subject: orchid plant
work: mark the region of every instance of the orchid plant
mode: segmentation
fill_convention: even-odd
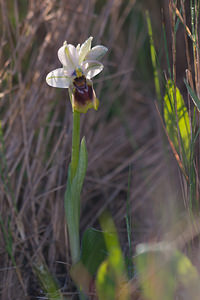
[[[85,139],[83,138],[80,145],[80,113],[86,113],[91,108],[98,109],[99,103],[95,93],[91,79],[103,70],[103,64],[99,60],[104,56],[108,49],[101,45],[91,48],[91,45],[93,37],[89,37],[82,45],[79,44],[76,46],[69,44],[65,41],[62,46],[58,51],[58,57],[63,67],[52,71],[47,75],[46,80],[47,84],[53,87],[69,89],[69,94],[72,106],[73,116],[72,149],[71,162],[68,171],[68,179],[65,197],[65,209],[67,221],[70,245],[71,255],[73,264],[77,263],[80,257],[80,239],[79,234],[80,212],[80,195],[87,167],[87,153]]]

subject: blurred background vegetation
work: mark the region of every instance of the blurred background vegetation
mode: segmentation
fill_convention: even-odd
[[[82,135],[86,136],[88,152],[88,168],[82,196],[81,233],[89,226],[99,227],[98,218],[106,208],[110,211],[117,228],[122,249],[124,255],[134,254],[136,245],[141,242],[157,242],[166,238],[175,239],[184,231],[188,224],[186,220],[188,204],[186,184],[168,143],[156,105],[157,101],[154,89],[154,81],[145,11],[149,10],[152,23],[154,41],[160,67],[162,95],[164,95],[164,79],[168,69],[162,27],[165,23],[166,36],[169,59],[172,60],[170,24],[167,0],[43,0],[1,0],[0,37],[0,166],[0,296],[2,300],[35,299],[46,296],[34,266],[42,262],[56,280],[63,295],[76,300],[76,292],[69,275],[69,271],[71,264],[64,212],[64,194],[66,186],[67,168],[70,161],[72,119],[71,107],[67,90],[48,87],[45,80],[47,73],[61,65],[57,57],[57,51],[65,40],[75,45],[84,41],[90,36],[94,37],[93,45],[102,44],[110,50],[104,59],[104,72],[94,80],[95,91],[101,103],[98,112],[91,110],[81,118],[82,126]],[[185,57],[182,30],[177,38],[177,83],[182,93],[186,95],[183,79],[185,70]],[[200,260],[197,252],[199,241],[194,239],[194,246],[191,251],[193,260],[197,266]],[[131,228],[130,243],[128,243],[126,221],[128,217]],[[143,299],[136,287],[132,299]]]

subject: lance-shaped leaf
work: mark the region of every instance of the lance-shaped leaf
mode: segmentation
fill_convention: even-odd
[[[71,254],[74,259],[73,261],[78,261],[79,255],[78,251],[80,242],[79,239],[79,230],[80,208],[80,196],[85,176],[87,167],[87,151],[86,147],[85,138],[83,138],[81,142],[79,157],[79,160],[77,170],[75,176],[72,181],[71,176],[70,168],[69,166],[67,187],[65,195],[65,211],[67,219],[69,234],[71,249],[74,249]]]
[[[173,83],[169,80],[167,83],[165,96],[164,99],[164,116],[166,127],[167,132],[170,139],[179,155],[179,156],[183,158],[183,165],[187,168],[189,164],[190,160],[191,150],[191,134],[189,118],[188,112],[186,107],[182,96],[178,88],[176,86],[176,91]]]

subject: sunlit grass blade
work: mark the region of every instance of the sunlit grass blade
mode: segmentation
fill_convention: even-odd
[[[146,11],[146,16],[148,31],[150,43],[150,48],[152,64],[153,68],[154,76],[154,81],[156,93],[158,100],[161,101],[161,91],[159,79],[157,64],[157,57],[154,43],[152,29],[151,22],[150,18],[149,13],[150,12]]]
[[[189,168],[190,159],[191,155],[191,134],[189,118],[188,112],[186,107],[182,96],[178,88],[176,86],[176,105],[175,102],[174,95],[175,91],[174,90],[175,88],[173,83],[169,80],[166,86],[166,91],[164,99],[164,117],[166,125],[166,129],[168,133],[170,139],[179,155],[182,159],[182,162],[186,170]],[[180,141],[179,139],[180,136]]]
[[[100,266],[97,275],[96,284],[99,300],[126,300],[130,299],[129,291],[127,283],[127,277],[124,259],[120,246],[116,230],[114,223],[112,219],[108,213],[104,213],[100,219],[101,228],[102,228],[106,246],[108,253],[108,257]]]

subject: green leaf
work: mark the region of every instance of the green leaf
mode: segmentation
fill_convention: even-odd
[[[197,96],[196,94],[192,89],[186,80],[184,78],[184,82],[191,97],[193,101],[199,112],[200,112],[200,100]]]
[[[109,265],[109,261],[108,259],[104,261],[99,268],[96,280],[96,284],[98,293],[98,296],[100,300],[115,300],[116,298],[116,290],[115,275],[112,269]]]
[[[125,265],[123,255],[120,246],[116,229],[114,223],[112,219],[108,213],[104,213],[101,217],[100,220],[101,228],[102,228],[105,241],[107,250],[109,254],[109,260],[110,264],[116,273],[117,274],[123,274],[125,270]]]
[[[87,167],[87,151],[86,147],[85,138],[82,138],[79,156],[79,160],[77,170],[73,180],[71,180],[71,170],[69,165],[68,175],[68,179],[66,191],[65,196],[65,210],[67,221],[69,234],[70,244],[72,254],[73,261],[78,261],[80,253],[79,252],[80,243],[79,238],[79,231],[80,209],[80,196],[85,176]]]
[[[95,275],[100,265],[106,257],[107,256],[107,252],[103,234],[102,231],[97,230],[93,228],[88,228],[84,233],[82,241],[81,258],[81,260],[84,265],[87,269],[91,275]]]
[[[113,221],[109,214],[105,213],[100,217],[100,223],[102,228],[106,246],[108,254],[108,258],[103,262],[99,268],[97,275],[96,281],[96,285],[98,293],[99,300],[128,300],[130,295],[127,283],[128,282],[123,255],[120,246],[116,229]]]
[[[88,228],[83,234],[81,254],[80,261],[73,266],[70,273],[74,281],[77,285],[82,290],[86,293],[90,292],[91,285],[94,281],[94,277],[99,267],[106,257],[107,256],[107,252],[105,244],[104,237],[102,232],[93,228]]]
[[[168,300],[175,299],[175,291],[181,286],[182,290],[184,290],[184,294],[188,295],[187,299],[198,299],[200,290],[199,285],[199,277],[198,273],[196,269],[192,264],[188,257],[179,251],[169,245],[165,243],[152,244],[154,245],[143,244],[139,245],[136,250],[137,254],[135,258],[136,267],[138,272],[139,280],[143,292],[144,298],[151,300]]]
[[[164,99],[164,117],[166,125],[166,129],[170,139],[179,155],[182,154],[183,160],[183,164],[187,169],[190,161],[191,151],[190,145],[191,143],[191,135],[189,117],[188,112],[186,107],[182,96],[178,88],[176,86],[176,95],[175,92],[175,88],[173,83],[169,80],[167,83],[165,96]],[[176,102],[177,114],[176,116],[175,101],[175,94],[176,96]],[[180,132],[180,146],[179,143],[179,136],[178,132]],[[182,150],[180,154],[179,148]]]

